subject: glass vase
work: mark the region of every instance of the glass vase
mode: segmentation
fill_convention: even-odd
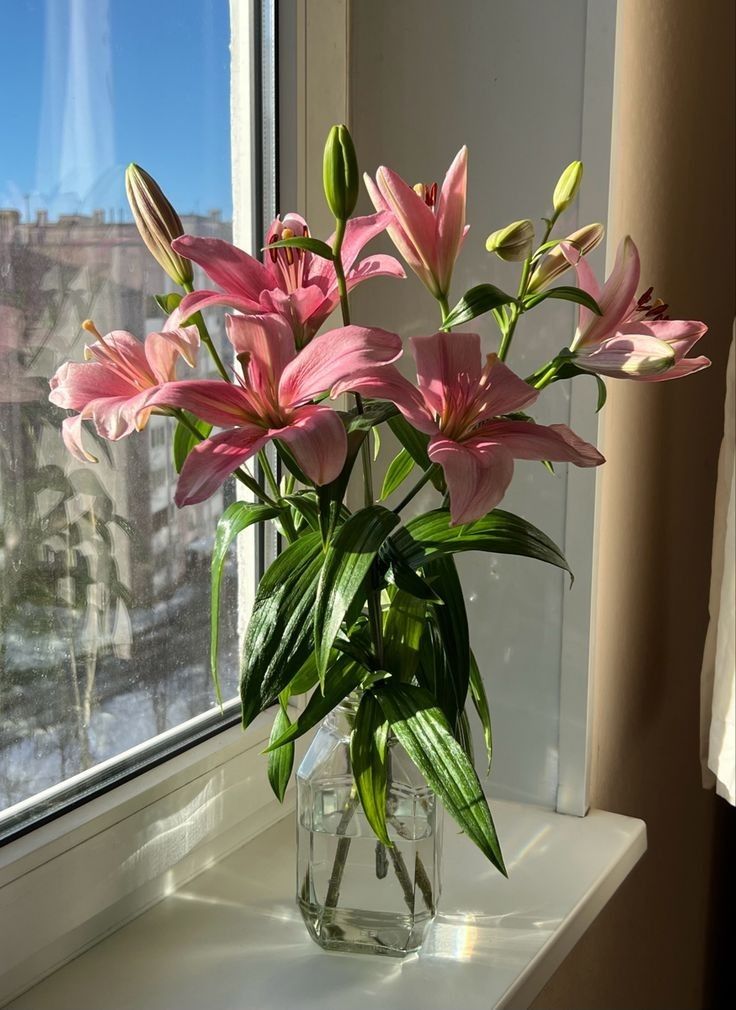
[[[352,694],[325,719],[297,771],[297,902],[311,937],[323,948],[336,951],[379,954],[401,957],[420,948],[435,915],[440,891],[442,809],[435,796],[395,738],[388,737],[387,827],[392,846],[388,848],[376,839],[364,815],[353,779],[348,745],[360,697]]]

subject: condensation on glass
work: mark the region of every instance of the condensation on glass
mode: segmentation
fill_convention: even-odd
[[[204,4],[191,0],[51,0],[3,5],[0,20],[3,38],[13,38],[0,67],[3,94],[13,97],[13,115],[4,114],[0,174],[0,834],[4,811],[214,707],[209,671],[209,560],[216,519],[235,492],[228,486],[205,503],[178,511],[173,504],[172,425],[156,416],[142,433],[111,444],[86,434],[98,464],[79,464],[63,448],[59,431],[65,412],[48,403],[48,379],[64,360],[83,360],[83,319],[92,318],[100,330],[125,329],[140,337],[163,326],[163,314],[152,296],[173,286],[141,243],[124,197],[124,163],[136,159],[156,175],[182,214],[185,230],[204,236],[231,239],[229,131],[229,29],[227,0]],[[237,622],[234,605],[222,614],[221,651],[226,697],[235,693]],[[168,75],[147,59],[166,36],[167,63],[187,69]],[[234,600],[236,573],[234,559],[226,567],[223,599]],[[223,319],[209,318],[212,337],[224,347]],[[204,355],[194,374],[214,374]]]

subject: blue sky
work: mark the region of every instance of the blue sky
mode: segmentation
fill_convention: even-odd
[[[229,120],[229,15],[226,0],[6,0],[0,4],[0,37],[4,39],[0,73],[0,92],[3,96],[3,136],[0,151],[0,206],[16,206],[23,214],[29,201],[32,216],[39,207],[49,208],[52,217],[63,211],[102,209],[128,214],[122,175],[127,162],[136,161],[156,177],[179,212],[201,212],[219,207],[227,219],[231,216]]]

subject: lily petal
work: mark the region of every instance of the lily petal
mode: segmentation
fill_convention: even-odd
[[[333,398],[345,392],[356,392],[372,398],[393,402],[409,422],[420,431],[433,435],[438,432],[438,426],[420,391],[400,373],[396,366],[388,364],[381,367],[354,373],[335,385],[330,393]]]
[[[465,221],[467,186],[467,147],[463,146],[456,156],[448,170],[439,195],[436,217],[439,284],[443,293],[448,294],[455,262],[461,245],[466,233]]]
[[[434,294],[439,294],[439,288],[435,270],[437,255],[435,219],[433,212],[424,202],[398,175],[387,168],[381,166],[376,173],[376,182],[365,174],[364,179],[369,195],[377,210],[390,210],[395,217],[387,229],[392,240],[410,267]]]
[[[162,383],[173,380],[175,375],[177,357],[181,356],[191,368],[195,365],[200,342],[199,333],[195,326],[186,327],[151,333],[146,336],[144,345],[145,355],[150,369],[157,380]]]
[[[196,313],[215,306],[226,306],[247,313],[263,311],[259,302],[250,298],[228,293],[219,292],[208,290],[202,290],[186,295],[178,306],[166,321],[166,330],[182,327],[181,326]]]
[[[115,441],[144,426],[147,415],[145,419],[138,419],[139,412],[144,406],[149,395],[148,391],[144,391],[135,396],[105,397],[92,401],[83,412],[86,417],[91,417],[99,434],[108,440]]]
[[[637,378],[659,374],[671,368],[677,358],[670,345],[647,334],[641,333],[616,336],[603,340],[600,344],[593,346],[581,345],[576,353],[575,362],[579,367],[587,371],[616,378]]]
[[[534,403],[540,394],[494,355],[488,355],[488,362],[484,371],[487,376],[486,385],[479,392],[478,399],[484,402],[482,411],[478,416],[479,421],[520,410]]]
[[[692,320],[644,320],[640,322],[621,325],[616,335],[647,334],[670,345],[677,359],[684,357],[707,331],[708,327],[703,322]]]
[[[251,421],[254,410],[253,403],[246,390],[237,385],[218,380],[183,380],[165,384],[147,394],[145,401],[145,408],[166,406],[188,410],[203,420],[218,426],[229,427]]]
[[[566,425],[556,424],[548,426],[524,421],[499,420],[483,425],[477,436],[466,443],[483,450],[494,444],[503,444],[514,458],[529,460],[547,460],[573,463],[581,467],[599,466],[606,461],[597,448],[582,439]]]
[[[178,507],[199,503],[209,498],[240,465],[257,453],[268,440],[268,433],[261,427],[253,425],[243,425],[220,433],[199,443],[188,454],[181,471],[175,496],[175,502]]]
[[[238,295],[257,303],[261,290],[273,287],[274,283],[270,273],[262,263],[244,251],[221,239],[196,237],[191,235],[184,235],[172,241],[172,250],[200,265],[210,279],[228,293]]]
[[[583,316],[586,320],[584,329],[581,325],[580,339],[575,341],[577,347],[594,345],[615,333],[620,325],[631,309],[639,282],[640,272],[640,264],[638,250],[632,239],[627,235],[619,245],[613,270],[601,290],[598,300],[602,315]],[[582,259],[578,265],[578,273],[580,277],[580,266],[586,262]]]
[[[680,378],[698,371],[708,368],[711,364],[711,360],[705,356],[698,356],[690,358],[683,358],[666,371],[656,375],[645,375],[629,376],[640,381],[649,382],[657,382]]]
[[[402,353],[401,338],[396,334],[381,329],[356,326],[347,326],[324,333],[313,339],[284,369],[279,387],[279,400],[285,406],[294,405],[312,398],[319,393],[330,388],[353,373],[373,365],[389,363],[397,359]]]
[[[62,421],[61,433],[63,442],[67,449],[73,457],[83,462],[97,463],[98,459],[84,448],[82,441],[82,422],[84,418],[82,413],[66,418]]]
[[[275,393],[278,384],[285,367],[296,355],[294,337],[291,327],[283,317],[275,314],[261,315],[254,314],[245,316],[226,316],[226,332],[237,355],[246,354],[249,358],[247,367],[249,386],[258,392]]]
[[[450,333],[437,332],[431,335],[410,337],[410,342],[416,362],[419,387],[427,403],[438,415],[443,413],[448,397],[452,396],[453,408],[459,412],[474,399],[481,376],[481,351],[480,336],[475,333],[454,332]]]
[[[300,408],[291,424],[280,429],[272,429],[268,435],[287,443],[303,473],[318,485],[328,484],[338,476],[344,465],[347,452],[347,437],[345,428],[339,415],[329,407],[311,405]]]
[[[440,436],[431,440],[428,449],[430,459],[442,466],[450,495],[450,509],[452,526],[474,521],[484,516],[501,501],[512,479],[514,467],[512,453],[504,446],[496,443],[485,445],[482,449],[469,442],[461,444]]]
[[[137,386],[123,378],[114,370],[98,362],[65,362],[57,371],[50,381],[50,389],[49,400],[57,406],[80,411],[93,401],[103,397],[129,397],[137,395],[140,391]]]
[[[364,246],[374,238],[386,230],[393,220],[393,216],[389,211],[381,210],[374,214],[362,216],[350,219],[347,223],[341,251],[341,256],[344,272],[348,274]],[[330,266],[334,275],[334,266],[328,261],[323,259],[319,262]],[[332,246],[335,238],[334,232],[327,244]]]

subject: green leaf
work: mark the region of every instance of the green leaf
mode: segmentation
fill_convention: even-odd
[[[229,506],[219,519],[216,530],[211,561],[211,594],[210,603],[211,617],[210,664],[217,702],[222,706],[222,700],[218,672],[219,621],[220,593],[224,562],[229,546],[237,536],[252,524],[265,521],[278,516],[278,510],[266,505],[236,501]]]
[[[389,552],[390,562],[386,572],[386,581],[418,599],[437,603],[442,602],[426,580],[406,564],[398,554]]]
[[[462,587],[452,556],[438,556],[425,567],[425,575],[442,602],[442,606],[432,606],[430,612],[437,631],[445,662],[437,664],[434,692],[439,705],[446,716],[451,727],[455,728],[459,717],[464,708],[467,695],[470,673],[470,642],[468,621]]]
[[[359,593],[378,550],[399,521],[399,517],[380,505],[372,505],[352,515],[337,530],[327,549],[320,579],[314,616],[314,637],[318,668],[323,676],[326,670],[329,654],[346,613]]]
[[[380,453],[381,445],[380,427],[376,426],[372,429],[373,449],[373,462],[376,462]]]
[[[378,839],[386,846],[392,847],[386,822],[387,766],[387,746],[389,723],[379,703],[373,693],[368,691],[361,698],[350,742],[350,754],[353,776],[365,816]]]
[[[447,318],[443,321],[442,329],[447,330],[465,323],[483,314],[515,301],[514,296],[508,294],[492,284],[484,283],[473,287],[466,292],[452,310]]]
[[[507,875],[500,847],[487,801],[475,770],[454,736],[446,719],[429,694],[422,688],[406,684],[392,682],[376,691],[376,695],[394,733],[414,763],[460,827],[502,873]]]
[[[381,501],[387,499],[407,478],[411,473],[415,465],[415,461],[406,449],[402,448],[388,466],[379,497]]]
[[[523,306],[525,310],[529,310],[548,298],[570,301],[584,306],[598,316],[602,316],[602,311],[596,300],[586,292],[579,288],[572,286],[557,286],[529,296],[524,299]]]
[[[312,694],[306,706],[294,723],[287,727],[282,735],[277,737],[272,734],[267,751],[271,752],[295,740],[319,723],[342,701],[360,685],[361,681],[366,674],[366,670],[348,656],[340,655],[328,669],[324,694],[318,690]]]
[[[460,714],[457,722],[456,737],[471,764],[474,764],[474,751],[472,735],[467,713],[464,709]]]
[[[482,725],[487,757],[487,774],[490,774],[493,751],[492,728],[488,700],[481,674],[475,657],[471,652],[470,677],[470,692],[473,703]]]
[[[424,470],[429,469],[432,465],[427,452],[427,448],[429,441],[429,436],[425,433],[418,431],[399,413],[388,421],[390,429],[415,462]]]
[[[281,500],[288,503],[306,523],[312,530],[319,531],[319,507],[316,495],[312,492],[301,492],[301,493],[284,496]]]
[[[268,780],[274,793],[280,802],[283,802],[284,797],[292,770],[294,761],[294,744],[292,743],[269,753],[267,769]],[[292,724],[284,706],[280,704],[272,728],[269,742],[276,740],[284,734]]]
[[[295,248],[310,252],[324,259],[331,261],[334,259],[332,248],[324,241],[314,238],[305,236],[300,238],[296,236],[291,238],[285,239],[270,243],[260,251],[266,251],[279,248]]]
[[[196,444],[209,435],[212,429],[212,425],[197,418],[192,414],[186,412],[189,419],[201,434],[202,439],[198,439],[186,424],[181,421],[177,422],[172,442],[173,461],[177,473],[181,472],[182,467],[189,453]]]
[[[342,415],[346,423],[347,432],[360,431],[369,431],[378,425],[387,421],[399,414],[398,408],[393,403],[375,400],[365,400],[362,412],[358,412],[357,407]]]
[[[419,651],[426,621],[427,602],[399,589],[394,594],[384,618],[384,667],[401,680],[410,681],[415,673],[419,660]]]
[[[240,685],[243,725],[247,727],[258,712],[268,707],[288,684],[307,658],[312,647],[312,620],[323,556],[320,534],[311,532],[305,534],[285,548],[271,564],[259,584],[244,643]]]
[[[525,520],[511,513],[497,509],[475,522],[459,526],[450,526],[450,513],[443,509],[437,509],[411,520],[391,537],[390,544],[412,568],[422,567],[437,556],[472,550],[528,557],[554,565],[572,574],[562,552],[547,535]]]
[[[173,292],[170,293],[155,295],[154,299],[158,305],[167,316],[174,312],[182,300],[183,294]]]

